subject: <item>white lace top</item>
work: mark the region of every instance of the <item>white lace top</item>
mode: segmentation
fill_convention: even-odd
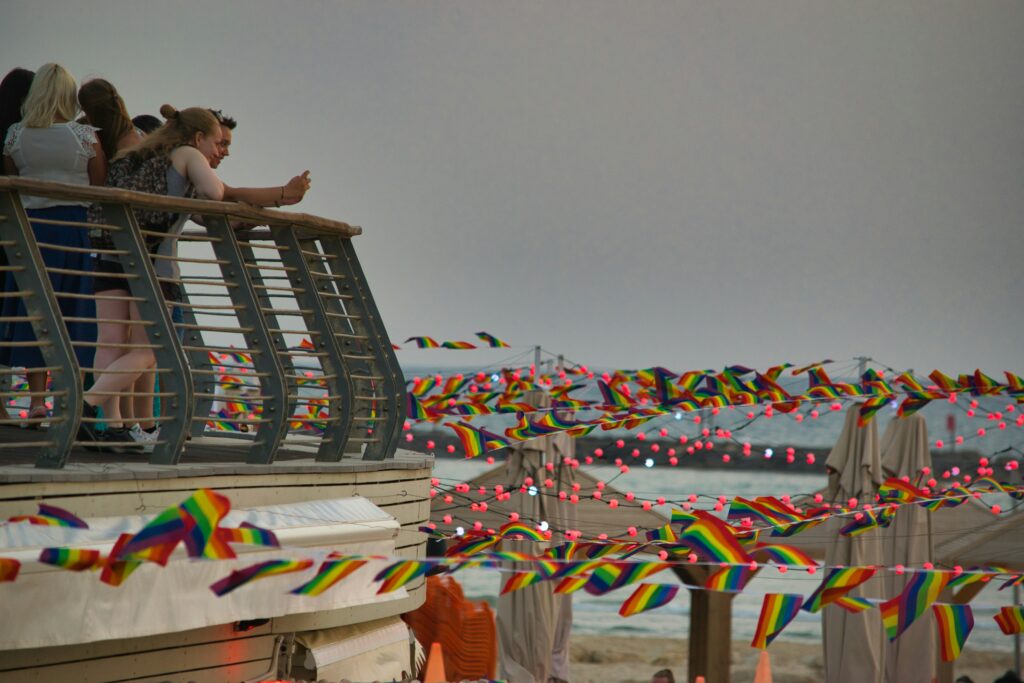
[[[96,155],[93,144],[97,142],[96,129],[88,125],[75,122],[53,124],[48,128],[26,128],[21,122],[10,126],[3,148],[3,155],[11,157],[22,177],[74,184],[89,185],[87,162]],[[88,202],[75,202],[23,195],[24,208],[42,208],[60,205],[88,205]]]

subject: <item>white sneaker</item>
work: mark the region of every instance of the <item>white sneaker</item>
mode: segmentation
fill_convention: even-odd
[[[132,439],[137,443],[144,446],[144,452],[150,452],[154,449],[155,443],[159,437],[159,427],[152,432],[146,431],[137,424],[134,424],[129,431]]]

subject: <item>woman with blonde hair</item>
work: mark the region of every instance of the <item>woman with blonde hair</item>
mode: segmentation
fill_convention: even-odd
[[[3,163],[6,174],[73,184],[103,185],[106,172],[106,159],[93,128],[75,121],[79,111],[76,80],[64,67],[51,63],[43,66],[37,71],[23,105],[23,119],[9,128],[3,144]],[[95,323],[83,321],[96,318],[92,299],[62,296],[66,294],[89,294],[92,290],[88,230],[67,225],[32,221],[32,227],[64,318],[72,342],[91,342],[95,340]],[[43,360],[29,322],[13,322],[2,325],[0,337],[27,344],[11,348],[9,365],[26,368],[31,395],[27,426],[37,427],[47,416],[45,401],[46,377]],[[59,222],[86,222],[86,203],[22,195],[23,203],[30,218]],[[6,317],[26,317],[25,308],[19,299],[5,298],[0,313]],[[80,367],[92,367],[93,347],[76,345],[75,351]],[[15,291],[13,276],[8,275],[6,291]]]
[[[149,191],[180,197],[198,196],[205,199],[229,201],[244,201],[257,206],[278,206],[294,204],[302,200],[310,184],[308,171],[294,177],[283,186],[263,188],[232,188],[223,184],[210,165],[219,158],[222,132],[216,117],[207,108],[193,107],[179,111],[166,103],[160,110],[167,123],[142,139],[140,143],[120,153],[111,166],[110,185],[139,188],[138,179],[144,177]],[[155,360],[151,349],[117,349],[121,354],[106,367],[112,372],[101,374],[85,396],[87,416],[94,416],[96,407],[102,406],[105,415],[114,407],[110,392],[124,392],[141,375],[154,366]],[[150,247],[157,255],[172,257],[177,256],[177,242],[188,216],[163,212],[136,212],[141,227],[146,230],[168,233],[166,237]],[[159,258],[154,265],[157,276],[177,280],[181,277],[177,262],[171,258]],[[110,311],[99,317],[121,320],[139,320],[137,307],[127,305],[119,312]],[[127,335],[129,328],[137,326],[103,323],[100,327],[100,338],[111,338],[118,334]],[[163,283],[161,288],[166,302],[171,305],[181,300],[180,288],[175,283]],[[124,289],[124,280],[101,277],[97,278],[97,291],[114,286]],[[102,255],[97,268],[101,273],[123,272],[120,263],[105,261]],[[87,423],[83,423],[83,438],[110,441],[108,437],[93,432]],[[93,244],[98,248],[109,246],[101,239]]]

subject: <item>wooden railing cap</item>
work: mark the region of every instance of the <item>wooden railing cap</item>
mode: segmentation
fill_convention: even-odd
[[[0,176],[0,190],[14,190],[35,196],[93,202],[113,202],[128,203],[135,207],[141,207],[193,214],[217,214],[259,225],[289,225],[321,233],[327,233],[347,238],[362,234],[362,227],[305,213],[296,213],[260,208],[241,203],[179,198],[112,188],[51,182],[13,176]]]

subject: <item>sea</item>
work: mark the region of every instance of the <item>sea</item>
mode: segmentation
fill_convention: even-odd
[[[615,478],[614,486],[621,491],[633,491],[640,497],[651,499],[661,496],[675,500],[694,492],[747,496],[808,493],[821,489],[827,481],[824,474],[760,471],[694,469],[659,467],[654,468],[634,467],[624,475],[614,466],[583,466],[596,477],[609,481]],[[625,618],[618,614],[619,607],[630,593],[629,587],[601,596],[594,596],[582,591],[574,593],[573,633],[650,637],[686,636],[689,627],[690,591],[680,591],[672,602],[661,608]],[[784,576],[771,569],[765,569],[733,600],[733,639],[741,641],[753,638],[764,593],[811,593],[820,581],[821,573],[813,577],[803,572],[790,571]],[[1013,638],[1002,635],[992,618],[1001,606],[1013,603],[1010,590],[999,592],[993,582],[972,600],[976,625],[966,645],[970,648],[1012,652]],[[456,576],[468,598],[496,605],[498,593],[507,575],[496,570],[462,569]],[[468,481],[493,466],[484,461],[440,457],[435,464],[435,475],[445,487]],[[779,638],[784,642],[821,643],[821,615],[801,612]]]

